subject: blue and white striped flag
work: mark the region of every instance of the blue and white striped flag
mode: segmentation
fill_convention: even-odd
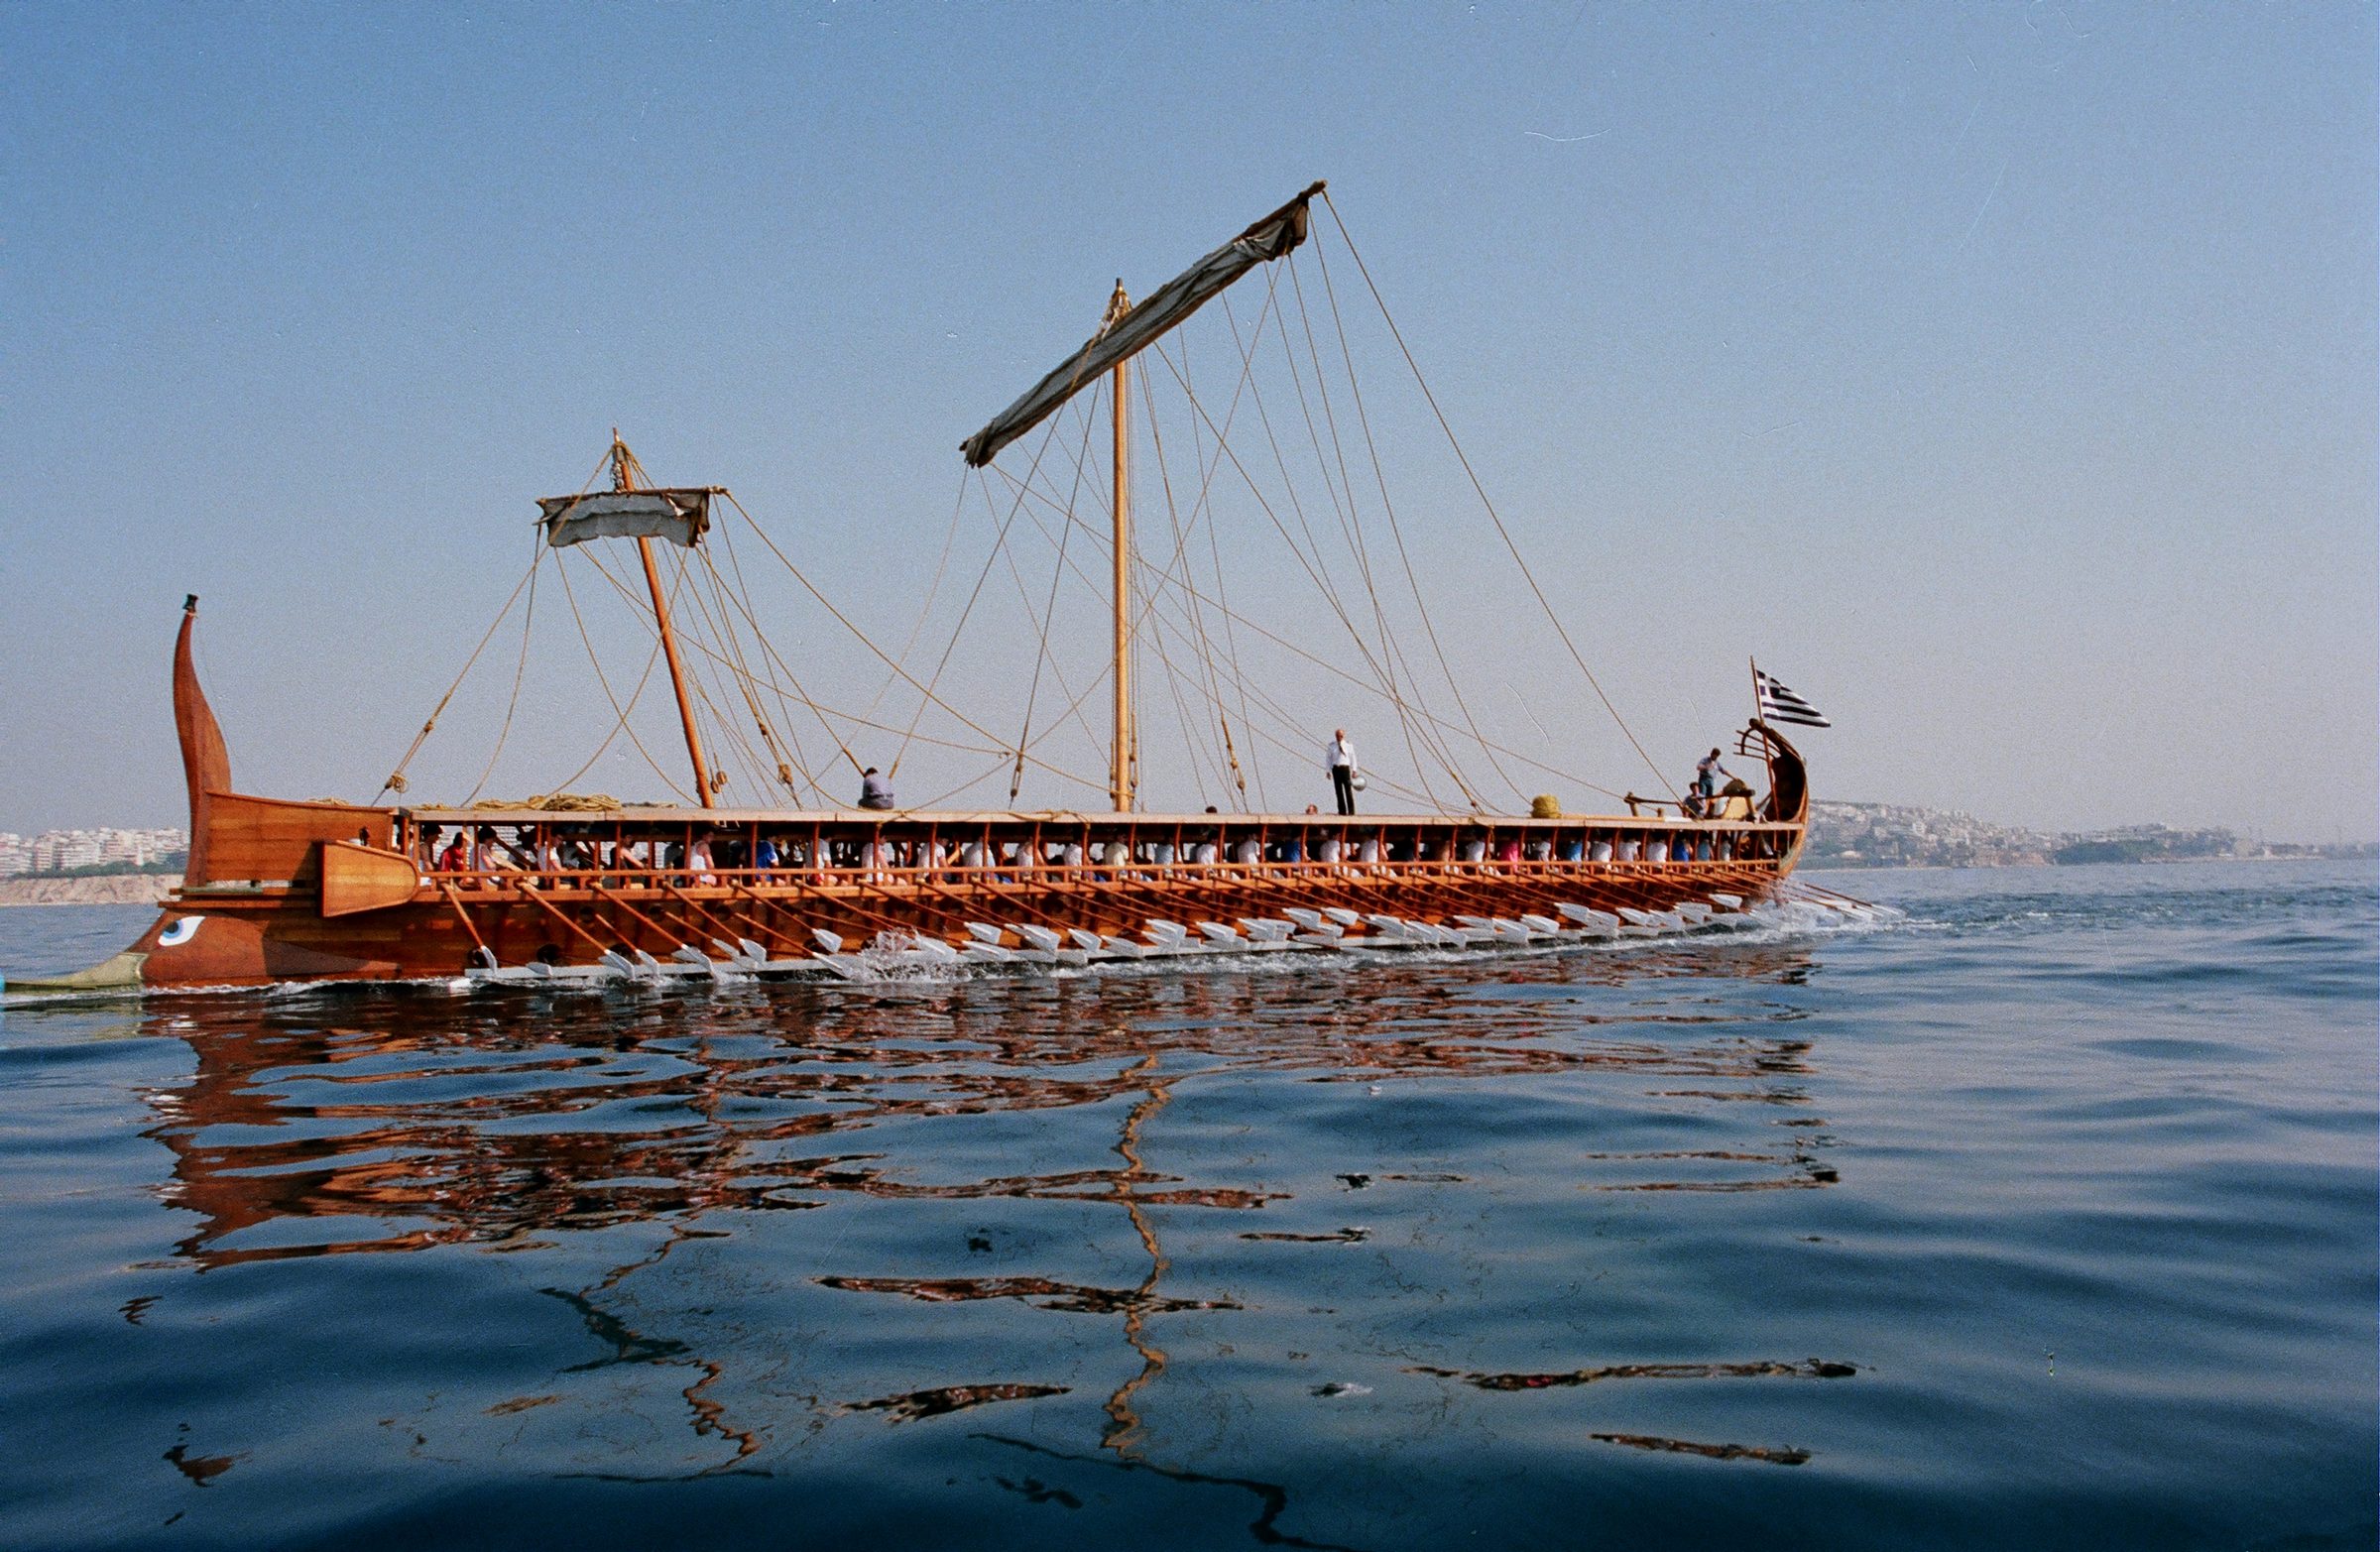
[[[1822,728],[1831,727],[1831,722],[1813,706],[1780,681],[1763,670],[1755,670],[1758,701],[1764,719],[1776,722]]]

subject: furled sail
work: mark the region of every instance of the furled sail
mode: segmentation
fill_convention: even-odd
[[[658,537],[686,547],[695,544],[708,530],[711,489],[648,489],[631,491],[611,491],[538,500],[548,545],[556,549],[600,537]]]
[[[1255,265],[1283,256],[1306,240],[1309,200],[1326,185],[1319,179],[1278,209],[1260,219],[1098,332],[1085,345],[961,445],[967,464],[980,467],[1055,411],[1084,386],[1152,343]]]

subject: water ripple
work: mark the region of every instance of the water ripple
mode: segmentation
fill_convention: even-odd
[[[729,987],[676,999],[398,990],[7,1014],[0,1216],[22,1270],[0,1294],[0,1394],[14,1447],[0,1457],[0,1543],[31,1546],[481,1544],[654,1545],[722,1537],[879,1545],[1398,1546],[1463,1538],[1732,1547],[1783,1536],[1845,1547],[2370,1545],[2374,1433],[2376,889],[2357,869],[2167,868],[1836,879],[1908,912],[1882,929],[1636,951],[826,988]]]

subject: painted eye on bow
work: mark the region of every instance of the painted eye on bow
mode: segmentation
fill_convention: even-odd
[[[178,917],[161,932],[157,941],[159,947],[174,947],[191,941],[203,919],[200,915]]]

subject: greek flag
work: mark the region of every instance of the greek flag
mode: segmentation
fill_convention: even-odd
[[[1775,722],[1822,728],[1832,726],[1831,722],[1813,706],[1783,683],[1764,671],[1755,670],[1758,701],[1763,718]]]

